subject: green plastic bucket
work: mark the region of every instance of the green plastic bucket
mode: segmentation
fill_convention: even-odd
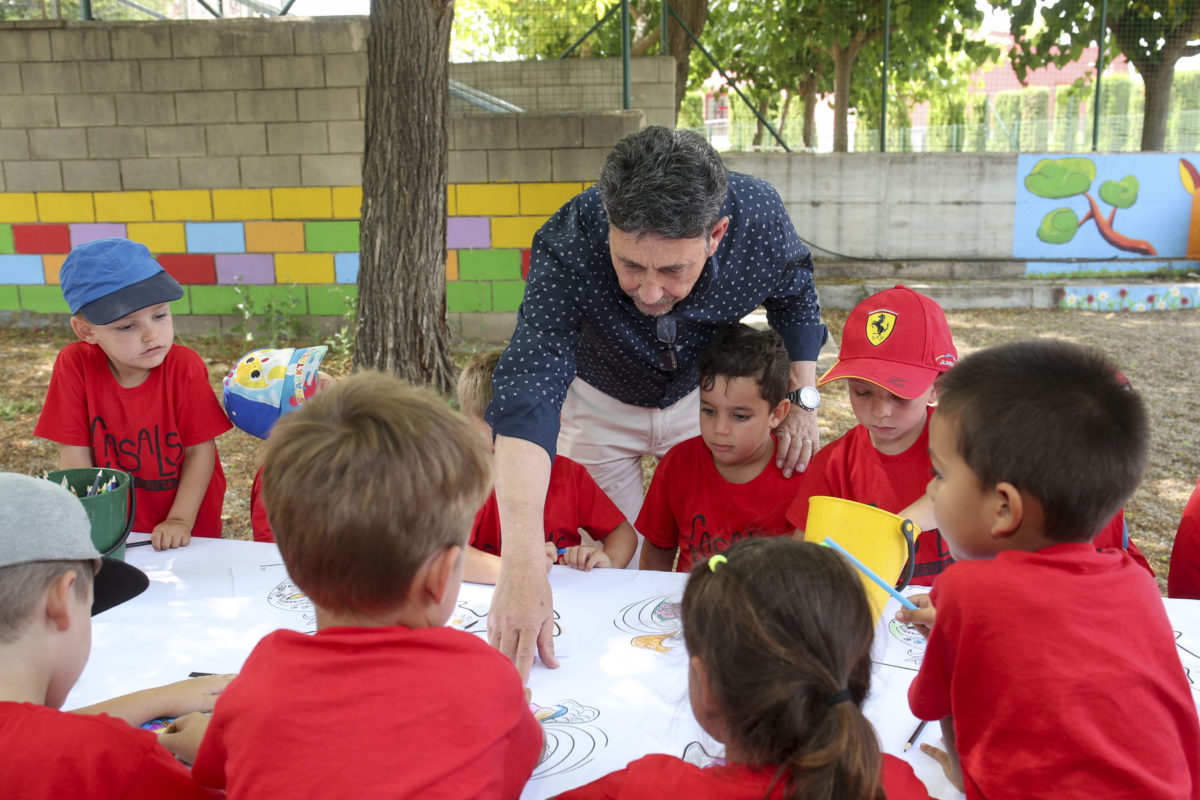
[[[94,546],[102,555],[124,560],[126,540],[132,528],[135,516],[136,499],[131,486],[131,476],[127,473],[116,469],[91,467],[52,471],[47,474],[47,479],[61,486],[64,478],[79,498],[87,513],[91,524],[91,536]],[[94,485],[98,472],[101,476],[101,486],[106,485],[114,476],[117,481],[116,488],[109,492],[87,496],[88,489]]]

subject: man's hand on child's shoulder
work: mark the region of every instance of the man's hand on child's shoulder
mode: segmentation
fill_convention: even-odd
[[[915,610],[911,610],[901,607],[894,616],[897,620],[915,627],[923,636],[928,637],[935,621],[936,611],[931,602],[929,593],[908,596],[909,600],[919,607]]]
[[[609,568],[613,566],[611,560],[601,549],[586,545],[579,545],[566,548],[566,552],[561,555],[560,563],[579,570],[588,571],[594,568]]]
[[[151,541],[153,548],[157,551],[187,546],[191,538],[191,526],[178,519],[169,518],[155,526],[152,532]]]

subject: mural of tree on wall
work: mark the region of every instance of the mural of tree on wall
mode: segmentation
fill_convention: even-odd
[[[1113,207],[1106,218],[1089,191],[1096,178],[1096,166],[1092,160],[1085,158],[1063,158],[1040,160],[1024,179],[1025,186],[1031,193],[1045,198],[1058,199],[1082,195],[1088,201],[1089,210],[1081,219],[1072,208],[1064,207],[1053,210],[1045,215],[1037,232],[1038,239],[1051,244],[1062,244],[1072,240],[1081,226],[1092,220],[1103,239],[1118,249],[1143,255],[1157,255],[1155,247],[1147,241],[1131,238],[1116,231],[1113,224],[1117,209],[1128,209],[1136,203],[1140,183],[1134,175],[1127,175],[1119,181],[1105,180],[1099,187],[1099,199]]]

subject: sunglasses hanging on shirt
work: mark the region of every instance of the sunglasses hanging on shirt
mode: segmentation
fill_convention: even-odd
[[[674,348],[674,344],[676,336],[676,320],[672,312],[658,317],[656,321],[656,331],[658,341],[667,346],[658,352],[657,366],[661,371],[675,371],[679,366],[677,354]]]

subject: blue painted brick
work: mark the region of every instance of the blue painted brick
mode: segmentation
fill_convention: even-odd
[[[356,284],[360,261],[359,253],[336,253],[334,257],[335,261],[335,279],[338,284]]]
[[[217,222],[215,223],[186,223],[187,248],[189,253],[246,253],[244,227],[241,222]]]
[[[42,255],[0,255],[0,284],[46,284]]]

